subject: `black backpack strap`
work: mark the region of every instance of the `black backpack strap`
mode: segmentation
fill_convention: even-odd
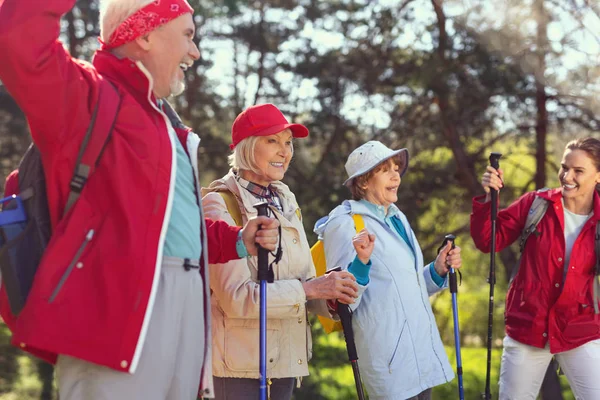
[[[520,254],[517,263],[512,270],[509,282],[513,281],[518,271],[525,246],[527,240],[530,235],[535,232],[537,236],[537,226],[545,214],[549,205],[548,201],[536,195],[529,209],[525,225],[520,237],[519,242]],[[549,190],[545,188],[537,191],[542,192]]]
[[[106,144],[110,138],[120,104],[121,98],[116,87],[106,79],[100,78],[99,92],[95,107],[93,111],[90,123],[80,148],[76,164],[75,171],[70,183],[70,191],[67,202],[65,207],[64,214],[72,207],[79,197],[89,177],[93,172],[103,151]]]

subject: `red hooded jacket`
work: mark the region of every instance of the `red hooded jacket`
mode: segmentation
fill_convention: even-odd
[[[593,283],[596,263],[595,244],[596,225],[600,217],[600,198],[597,191],[594,195],[593,214],[585,224],[573,247],[565,281],[563,281],[565,249],[564,230],[564,214],[561,188],[543,192],[531,192],[524,195],[508,207],[498,212],[496,239],[498,252],[518,240],[525,226],[527,215],[536,195],[549,201],[550,205],[537,227],[538,235],[530,235],[525,245],[518,272],[507,294],[505,315],[506,333],[515,340],[542,349],[548,342],[552,353],[567,351],[600,337],[600,317],[594,313],[593,300]],[[486,253],[490,253],[491,237],[491,202],[481,204],[482,196],[473,199],[473,211],[471,215],[471,235],[477,248]]]
[[[0,79],[27,116],[33,140],[40,149],[45,170],[53,235],[40,266],[26,305],[17,319],[10,315],[6,301],[0,301],[0,311],[13,333],[13,343],[53,363],[58,354],[66,354],[121,371],[134,372],[142,349],[160,273],[163,246],[168,225],[174,189],[175,138],[168,134],[166,115],[157,108],[148,75],[140,64],[101,51],[96,54],[92,65],[72,58],[58,40],[61,16],[73,7],[75,0],[0,0]],[[66,215],[62,216],[79,148],[89,123],[100,75],[118,87],[122,100],[112,135],[95,171],[91,176],[79,199]],[[239,228],[203,219],[203,257],[205,264],[223,263],[238,257],[235,244]],[[177,136],[187,150],[196,173],[199,138],[188,129],[176,128]],[[205,281],[205,306],[207,357],[204,364],[210,366],[210,303],[208,274],[202,274]],[[82,248],[81,256],[76,260],[84,268],[75,268],[53,300],[49,301],[67,267]],[[14,177],[7,182],[7,195],[16,190]],[[90,241],[88,234],[92,229],[94,234]]]

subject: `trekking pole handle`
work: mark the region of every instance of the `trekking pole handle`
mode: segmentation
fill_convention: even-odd
[[[499,160],[502,156],[502,153],[495,152],[491,152],[489,157],[490,165],[491,166],[496,169],[500,168],[499,167]]]
[[[496,221],[497,213],[497,201],[498,191],[494,189],[490,188],[491,198],[491,219]],[[489,157],[490,166],[492,166],[495,170],[499,169],[499,160],[502,156],[502,154],[497,152],[492,152]]]
[[[266,282],[269,278],[268,267],[268,251],[259,245],[258,248],[258,270],[257,277],[259,281],[265,280]],[[261,202],[257,203],[253,206],[257,209],[258,216],[267,216],[268,204],[265,200]]]
[[[449,287],[451,293],[457,293],[457,277],[454,268],[450,268],[449,275]],[[445,247],[448,242],[451,242],[452,249],[456,248],[455,247],[455,242],[456,236],[452,234],[447,234],[444,238],[442,245],[438,249],[438,253]]]

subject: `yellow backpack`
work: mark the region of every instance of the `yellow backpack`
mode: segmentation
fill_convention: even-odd
[[[228,211],[237,226],[243,226],[241,213],[237,201],[232,193],[228,191],[221,191],[217,193],[219,193],[225,202]]]
[[[311,249],[311,254],[316,271],[316,276],[321,276],[325,274],[327,270],[325,251],[323,242],[319,239]],[[317,316],[326,333],[330,333],[336,331],[342,331],[342,325],[340,321],[335,321],[329,318],[322,316]],[[364,221],[361,215],[357,214],[352,215],[354,221],[355,227],[357,233],[364,229]]]
[[[311,247],[311,254],[316,271],[316,276],[323,276],[327,271],[326,259],[323,241],[319,240]],[[228,191],[220,191],[219,193],[224,200],[228,211],[237,226],[242,226],[242,216],[237,202],[233,194]],[[336,331],[342,331],[342,327],[341,322],[322,316],[317,316],[326,333],[330,333]],[[361,215],[353,214],[352,216],[354,221],[355,227],[357,233],[364,229],[364,221]],[[300,220],[302,220],[300,210],[297,208],[297,214]]]

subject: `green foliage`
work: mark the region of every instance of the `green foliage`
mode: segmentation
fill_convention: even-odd
[[[42,394],[43,390],[43,385],[39,377],[39,372],[47,368],[49,365],[22,352],[16,348],[10,345],[10,333],[4,324],[0,321],[0,400],[52,400],[58,397],[50,392],[56,392],[52,387],[52,380],[46,393]]]

